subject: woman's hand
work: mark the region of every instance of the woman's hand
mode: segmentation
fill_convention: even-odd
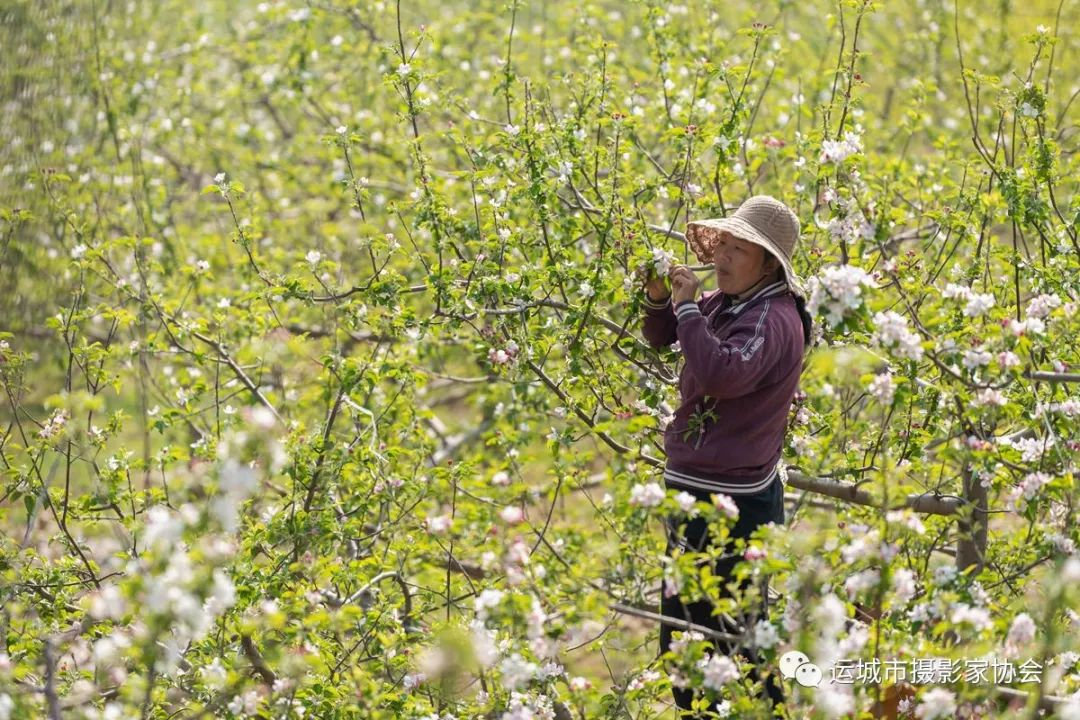
[[[670,270],[668,274],[672,284],[672,306],[676,305],[684,300],[695,300],[700,283],[697,277],[689,267],[685,265],[675,265]]]
[[[651,300],[659,302],[668,298],[670,294],[664,278],[656,274],[655,270],[650,266],[645,270],[646,280],[644,284],[644,288]]]

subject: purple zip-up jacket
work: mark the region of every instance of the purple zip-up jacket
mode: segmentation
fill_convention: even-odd
[[[685,361],[679,379],[681,403],[664,432],[665,465],[664,478],[668,487],[740,495],[759,493],[776,478],[791,404],[799,383],[804,352],[803,324],[790,291],[785,281],[779,281],[758,290],[753,296],[738,304],[718,290],[705,292],[699,301],[684,300],[674,309],[669,301],[653,302],[646,293],[643,335],[652,347],[671,345],[678,340]]]

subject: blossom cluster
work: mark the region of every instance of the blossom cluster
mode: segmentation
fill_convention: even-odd
[[[897,354],[905,358],[918,361],[922,359],[924,350],[920,343],[920,337],[909,329],[907,318],[894,311],[877,312],[873,318],[875,329],[873,341],[884,347],[894,349]]]
[[[855,311],[862,307],[864,303],[862,287],[872,285],[872,278],[865,270],[849,264],[825,267],[818,275],[809,278],[808,283],[810,294],[807,303],[807,310],[813,314],[823,312],[830,327],[838,327]]]
[[[995,303],[994,297],[991,293],[983,294],[975,292],[966,286],[950,283],[942,290],[942,296],[946,298],[957,298],[965,301],[963,312],[965,317],[978,317],[986,313]]]
[[[861,135],[854,131],[846,131],[841,139],[835,140],[827,140],[823,142],[820,157],[820,163],[826,163],[839,164],[848,158],[862,151],[862,142]]]

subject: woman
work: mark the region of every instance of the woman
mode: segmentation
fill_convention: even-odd
[[[800,234],[799,220],[787,206],[770,196],[750,197],[731,217],[690,222],[685,237],[701,262],[713,262],[718,289],[698,296],[699,281],[689,267],[677,264],[669,270],[670,294],[663,278],[653,276],[647,279],[643,335],[654,348],[678,342],[685,361],[679,380],[681,402],[665,432],[665,486],[687,492],[708,503],[717,494],[730,496],[739,512],[730,537],[747,537],[762,523],[784,523],[782,470],[780,460],[789,411],[800,379],[804,351],[811,341],[811,320],[805,308],[805,292],[790,262]],[[677,594],[663,593],[661,614],[727,632],[740,632],[712,615],[711,602],[683,602]],[[668,519],[668,556],[677,549],[700,550],[709,543],[704,518],[696,517],[679,532],[679,518]],[[729,577],[739,557],[721,558],[715,570],[718,577]],[[661,653],[669,651],[674,627],[663,623],[660,636]],[[765,686],[773,702],[783,701],[780,689],[771,672]],[[674,688],[676,705],[689,710],[692,691]],[[757,661],[752,650],[728,646],[728,654],[741,650],[752,663]]]

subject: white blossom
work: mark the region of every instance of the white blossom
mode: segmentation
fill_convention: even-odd
[[[820,274],[809,279],[810,295],[807,302],[807,309],[812,314],[817,314],[824,307],[827,322],[833,327],[842,323],[848,312],[859,308],[863,303],[862,286],[871,284],[872,278],[862,269],[852,265],[828,266]]]
[[[891,348],[895,346],[897,354],[903,357],[917,361],[922,359],[923,351],[919,336],[909,329],[907,319],[895,311],[877,312],[872,319],[875,325],[874,341],[885,347]]]
[[[690,513],[694,508],[696,500],[695,496],[685,491],[681,491],[674,498],[681,510],[686,513]]]
[[[849,598],[853,598],[859,593],[872,588],[877,585],[880,577],[880,572],[875,568],[871,568],[859,572],[849,577],[844,584],[845,590]]]
[[[666,276],[676,259],[674,255],[662,248],[657,247],[652,249],[652,260],[653,266],[657,274],[662,277]]]
[[[1027,645],[1034,639],[1036,631],[1036,626],[1034,621],[1028,613],[1019,613],[1014,619],[1008,632],[1007,639],[1007,643],[1014,647],[1019,647]]]
[[[740,677],[738,669],[734,662],[727,656],[719,654],[714,654],[697,662],[699,667],[703,674],[703,685],[711,690],[719,691],[730,682],[737,681]]]
[[[849,157],[862,151],[861,138],[856,132],[847,131],[841,140],[827,140],[822,143],[820,162],[839,164]]]
[[[643,507],[655,507],[662,503],[665,493],[662,487],[656,482],[651,482],[647,484],[635,484],[631,489],[630,504]]]
[[[536,675],[538,668],[536,664],[525,660],[519,653],[514,653],[503,660],[500,666],[504,685],[511,690],[518,690],[525,686]]]
[[[977,348],[965,351],[961,362],[966,369],[973,370],[983,366],[988,365],[992,357],[989,352],[980,348]]]
[[[754,627],[754,643],[759,647],[768,649],[777,645],[779,641],[779,635],[775,626],[766,620],[760,620]]]
[[[474,609],[478,618],[482,620],[486,619],[490,610],[498,606],[502,601],[505,596],[505,592],[501,590],[493,588],[489,588],[482,591],[474,600]]]
[[[952,717],[956,710],[956,704],[955,695],[947,689],[942,687],[934,687],[924,693],[921,698],[915,712],[916,717],[922,720],[935,720],[942,718]]]
[[[909,601],[915,594],[917,590],[914,572],[906,568],[897,568],[892,574],[892,590],[898,602],[905,603]]]
[[[983,314],[995,305],[995,300],[993,294],[981,294],[972,292],[969,297],[962,314],[968,317],[977,317]]]
[[[213,661],[208,665],[200,668],[199,673],[204,683],[212,689],[220,689],[224,687],[227,679],[227,672],[221,663],[220,658],[214,657]]]
[[[890,403],[894,395],[896,387],[891,373],[887,371],[874,376],[867,389],[870,394],[884,404]]]
[[[957,603],[954,608],[951,617],[951,622],[955,625],[966,623],[970,625],[977,630],[989,629],[992,625],[989,612],[984,608],[972,606],[966,603]]]

